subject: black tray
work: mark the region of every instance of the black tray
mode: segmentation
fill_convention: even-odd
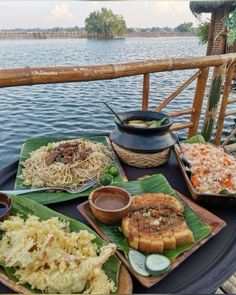
[[[133,278],[134,289],[133,290],[134,293],[168,293],[183,293],[181,294],[199,293],[203,294],[210,293],[214,293],[216,289],[236,271],[236,208],[232,207],[226,209],[208,205],[207,209],[226,221],[227,225],[221,232],[209,241],[187,259],[175,270],[159,283],[150,288],[143,287],[137,280]],[[172,152],[169,162],[161,167],[146,169],[139,169],[125,165],[123,166],[127,176],[130,180],[149,174],[158,173],[163,173],[175,189],[190,197],[190,194],[182,177],[181,172],[176,161],[174,154]],[[87,223],[82,216],[76,209],[76,206],[88,199],[85,197],[61,203],[50,205],[52,209]],[[0,190],[13,188],[18,162],[13,164],[0,171]],[[0,293],[12,293],[14,292],[0,283]]]

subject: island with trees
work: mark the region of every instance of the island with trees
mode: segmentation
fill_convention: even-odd
[[[101,8],[102,9],[91,12],[85,20],[84,27],[77,27],[79,26],[65,28],[61,27],[56,27],[49,29],[34,28],[30,29],[16,29],[0,30],[0,39],[45,39],[56,38],[60,39],[67,38],[85,38],[108,39],[130,37],[159,37],[190,36],[196,36],[196,28],[193,27],[193,23],[189,22],[185,22],[173,28],[167,26],[163,27],[141,28],[127,27],[124,17],[121,15],[113,13],[111,9]]]
[[[122,15],[114,14],[111,9],[103,8],[101,10],[97,10],[93,12],[91,12],[89,16],[85,19],[85,31],[87,32],[87,36],[90,37],[95,37],[101,39],[110,39],[116,37],[124,37],[126,33],[127,30],[126,23],[123,16]]]

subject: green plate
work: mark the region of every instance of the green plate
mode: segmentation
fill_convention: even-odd
[[[24,161],[29,158],[31,152],[43,146],[47,146],[49,142],[50,143],[65,140],[69,140],[70,138],[41,137],[40,137],[35,138],[31,138],[26,141],[22,146],[15,184],[15,189],[22,189],[27,187],[23,185],[23,181],[20,177],[22,170]],[[65,192],[37,192],[21,195],[27,198],[34,200],[42,204],[49,204],[61,202],[73,199],[79,197],[84,197],[89,195],[92,190],[94,190],[94,187],[87,190],[77,194],[72,194]],[[113,160],[113,164],[119,169],[119,173],[115,178],[114,176],[114,181],[117,182],[128,181],[121,166],[118,160],[115,156],[115,154],[112,150],[111,144],[109,138],[105,136],[92,136],[88,137],[84,136],[82,137],[94,141],[101,142],[112,151],[114,155]]]

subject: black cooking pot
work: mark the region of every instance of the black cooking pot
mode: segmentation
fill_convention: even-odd
[[[170,131],[170,127],[173,123],[173,119],[163,113],[151,111],[132,111],[130,112],[120,113],[119,116],[125,124],[121,124],[121,122],[115,118],[116,127],[110,135],[110,138],[112,142],[125,148],[128,149],[139,152],[156,152],[172,146],[176,143],[176,138],[172,132]],[[163,126],[151,128],[143,128],[127,125],[128,121],[133,120],[159,120],[165,118],[167,118]]]

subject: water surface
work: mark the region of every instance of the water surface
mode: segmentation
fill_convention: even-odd
[[[0,167],[7,165],[18,158],[21,144],[29,137],[42,136],[62,136],[71,137],[83,134],[98,132],[110,132],[114,127],[113,116],[101,102],[106,101],[117,111],[140,109],[142,94],[142,76],[131,77],[105,81],[27,86],[4,88],[0,89],[0,149],[1,153],[0,162]],[[22,40],[0,41],[0,64],[2,68],[34,66],[81,65],[86,65],[127,62],[153,58],[197,56],[205,55],[206,47],[199,44],[198,38],[190,37],[188,38],[136,38],[109,40],[64,39],[60,40]],[[151,75],[150,100],[150,109],[152,109],[170,94],[194,72],[193,70],[160,73]],[[174,111],[191,106],[194,92],[194,82],[174,101],[163,111]],[[233,120],[229,118],[227,128],[233,125]],[[176,118],[175,122],[181,122],[182,118]],[[187,115],[184,119],[189,118]]]

